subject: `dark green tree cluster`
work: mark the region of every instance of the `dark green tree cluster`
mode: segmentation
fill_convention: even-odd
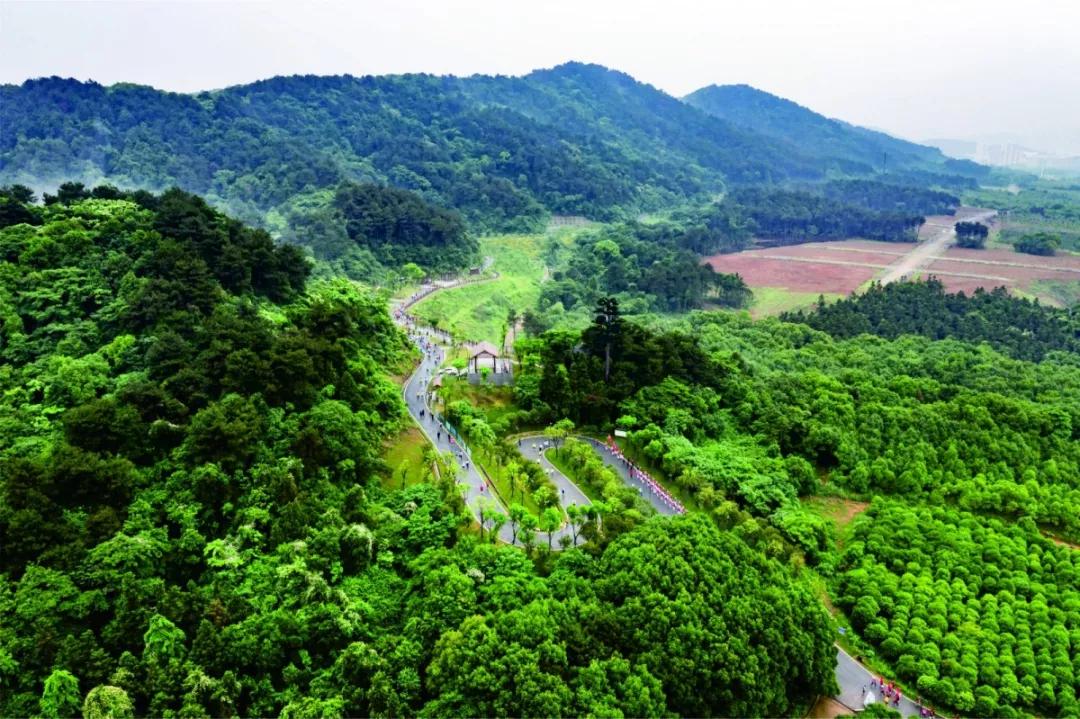
[[[414,192],[371,184],[343,183],[323,205],[294,210],[290,215],[289,239],[295,243],[311,247],[317,259],[324,260],[356,279],[369,279],[370,270],[377,266],[398,270],[407,263],[413,263],[433,274],[453,272],[479,262],[478,243],[469,234],[461,217],[455,212],[431,205]],[[363,262],[364,256],[374,260],[366,268]]]
[[[702,208],[696,208],[689,210],[676,210],[673,214],[673,219],[683,227],[674,239],[675,244],[699,255],[709,255],[719,252],[735,252],[749,248],[752,244],[755,225],[738,206],[731,203],[714,202]]]
[[[1014,243],[1014,247],[1017,252],[1040,256],[1054,256],[1056,252],[1061,246],[1061,237],[1056,234],[1048,232],[1037,232],[1023,235]]]
[[[478,244],[467,234],[463,221],[455,212],[429,205],[413,192],[371,185],[348,184],[338,188],[333,204],[344,218],[346,233],[350,239],[371,250],[382,263],[397,266],[412,262],[436,272],[448,272],[478,261]]]
[[[451,477],[392,493],[381,488],[380,445],[404,417],[399,390],[386,377],[407,359],[405,338],[392,325],[384,303],[344,281],[306,286],[302,262],[286,284],[266,278],[278,249],[182,192],[168,192],[145,206],[129,199],[66,198],[44,207],[25,206],[37,221],[0,228],[0,657],[0,716],[88,716],[553,716],[784,715],[833,690],[833,650],[827,616],[809,589],[781,564],[700,518],[635,522],[613,538],[534,563],[518,549],[493,545],[461,530],[469,521]],[[619,523],[624,512],[611,512],[595,519]]]
[[[883,212],[906,212],[921,215],[952,215],[961,203],[957,196],[947,192],[909,185],[905,185],[862,179],[831,180],[822,186],[822,193],[826,198],[847,204]]]
[[[876,499],[868,511],[853,522],[839,566],[837,603],[849,613],[856,628],[893,664],[898,674],[934,704],[978,716],[1072,716],[1078,712],[1077,693],[1080,688],[1080,654],[1075,651],[1080,631],[1080,552],[1056,545],[1041,536],[1032,520],[1005,522],[947,508],[916,508]]]
[[[537,308],[542,315],[558,302],[566,310],[579,306],[592,307],[601,297],[614,296],[642,311],[685,311],[708,303],[726,307],[744,307],[753,295],[739,275],[718,273],[691,251],[682,247],[684,229],[674,224],[647,225],[639,223],[624,223],[581,235],[576,238],[573,247],[562,252],[556,264],[561,267],[552,273],[553,281],[543,286]]]
[[[753,232],[756,237],[775,241],[780,244],[814,241],[846,239],[854,237],[891,242],[906,242],[914,240],[925,219],[920,213],[909,210],[874,210],[806,192],[757,187],[748,187],[735,190],[726,196],[721,203],[731,206],[752,222]]]
[[[1080,354],[1080,323],[1068,313],[1025,298],[1014,297],[1003,287],[988,292],[980,288],[969,296],[962,293],[948,294],[939,280],[932,278],[926,281],[873,285],[866,292],[829,304],[820,304],[812,311],[783,314],[784,321],[801,322],[838,338],[850,338],[866,333],[893,339],[906,334],[916,334],[935,339],[952,338],[974,342],[987,342],[1000,351],[1015,358],[1040,361],[1049,353],[1061,350]]]
[[[962,221],[955,223],[955,231],[958,247],[970,249],[984,249],[989,232],[989,228],[985,225],[979,222],[974,222]]]
[[[0,229],[13,225],[22,224],[28,224],[33,225],[42,223],[39,214],[33,211],[30,206],[35,202],[36,196],[32,189],[23,185],[16,184],[8,187],[0,187]]]

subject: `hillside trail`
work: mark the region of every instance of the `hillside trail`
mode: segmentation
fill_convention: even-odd
[[[493,276],[477,280],[461,278],[434,283],[414,295],[395,304],[391,313],[395,322],[404,329],[421,353],[421,362],[404,383],[403,397],[410,415],[432,446],[441,453],[450,453],[457,470],[456,479],[465,502],[479,523],[484,526],[482,509],[493,506],[508,519],[498,532],[499,541],[509,544],[518,544],[508,518],[509,514],[506,498],[499,495],[486,473],[474,462],[473,453],[466,442],[449,428],[431,407],[432,396],[430,385],[446,355],[446,338],[408,314],[408,310],[419,301],[441,291],[496,279],[500,276],[496,270]],[[562,503],[591,504],[586,495],[563,473],[550,466],[547,473],[559,494]],[[557,531],[537,533],[538,541],[547,541],[553,549],[561,548],[560,541],[564,536],[574,543],[573,528],[565,521]],[[485,257],[481,270],[486,272],[493,265],[493,258]],[[577,544],[585,540],[579,536]]]
[[[455,281],[445,283],[399,304],[392,313],[393,318],[409,335],[421,350],[423,360],[405,382],[403,394],[408,411],[427,439],[439,452],[451,452],[458,467],[458,481],[466,504],[480,523],[482,507],[493,501],[504,515],[508,514],[505,501],[495,493],[487,479],[473,461],[468,446],[460,441],[451,442],[449,431],[431,412],[429,382],[435,376],[446,352],[441,338],[429,328],[421,326],[406,312],[415,302],[435,292],[466,284]],[[833,698],[851,709],[861,708],[864,694],[875,674],[838,647],[835,675],[840,692]],[[533,434],[521,437],[520,448],[523,456],[540,462],[559,491],[564,506],[567,501],[584,505],[590,503],[584,492],[545,458],[545,437]],[[612,468],[623,481],[634,488],[662,515],[669,516],[677,513],[630,473],[627,467],[601,442],[592,438],[580,437],[590,443],[605,464]],[[549,537],[543,532],[536,533],[539,542],[549,539],[553,549],[560,549],[559,540],[565,535],[573,543],[573,528],[565,523]],[[920,707],[905,696],[897,707],[903,716],[918,716]],[[498,538],[502,543],[518,545],[508,521],[499,529]],[[584,539],[579,535],[578,544]]]
[[[885,270],[876,280],[881,286],[912,277],[917,272],[942,254],[955,240],[954,225],[956,221],[984,222],[996,215],[996,211],[967,208],[971,212],[961,212],[955,217],[946,222],[927,222],[927,226],[934,228],[933,235],[927,240],[921,242],[908,253],[889,266]]]

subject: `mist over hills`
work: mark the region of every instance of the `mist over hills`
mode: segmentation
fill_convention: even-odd
[[[826,118],[790,102],[746,86],[708,87],[680,100],[623,73],[595,65],[568,63],[522,76],[290,76],[188,96],[125,83],[108,86],[54,77],[0,87],[0,182],[20,182],[42,189],[64,178],[159,189],[174,185],[201,194],[247,220],[272,224],[305,198],[348,180],[388,184],[418,192],[431,202],[459,209],[474,227],[505,230],[537,225],[549,213],[584,215],[594,219],[612,219],[687,201],[701,201],[739,185],[815,182],[839,176],[864,177],[880,174],[882,153],[887,153],[891,181],[954,186],[967,184],[979,166],[947,159],[939,151]]]

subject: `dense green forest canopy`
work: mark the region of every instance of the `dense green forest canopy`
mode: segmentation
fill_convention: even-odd
[[[834,692],[834,652],[828,616],[806,584],[781,562],[701,516],[625,523],[614,509],[603,521],[626,529],[557,556],[478,541],[451,477],[390,493],[382,488],[381,442],[403,425],[403,402],[388,373],[405,369],[412,355],[381,299],[345,281],[309,283],[303,258],[177,189],[157,195],[67,186],[48,206],[33,205],[23,188],[5,188],[0,196],[22,207],[25,220],[0,228],[0,680],[0,716],[238,715],[243,716],[547,716],[786,715],[800,711],[818,694]]]
[[[969,296],[963,293],[947,293],[939,280],[931,278],[925,281],[873,285],[865,292],[828,304],[820,304],[812,311],[785,314],[782,318],[786,321],[802,322],[838,338],[849,338],[868,333],[892,339],[907,334],[917,334],[933,339],[952,338],[974,342],[987,342],[1000,351],[1015,358],[1039,361],[1049,353],[1060,350],[1080,354],[1080,319],[1067,312],[1041,304],[1036,300],[1014,297],[1004,288],[987,291],[980,288]]]
[[[790,526],[789,538],[802,544],[810,557],[824,547],[819,529],[799,514],[796,497],[816,490],[818,472],[827,472],[830,482],[853,493],[884,493],[1033,519],[1071,537],[1080,537],[1080,364],[1072,353],[1055,353],[1038,363],[1007,358],[984,345],[907,336],[892,340],[866,336],[837,340],[802,325],[771,321],[755,322],[729,314],[697,312],[662,322],[663,329],[650,328],[598,311],[596,322],[583,333],[551,331],[522,349],[538,357],[520,376],[514,392],[534,421],[567,416],[580,425],[629,430],[630,441],[701,505],[714,511],[727,511],[729,501],[754,514]],[[988,341],[995,328],[984,326]]]
[[[299,195],[334,187],[343,180],[392,185],[417,192],[434,205],[457,208],[474,229],[519,230],[536,227],[548,213],[577,214],[605,221],[694,199],[699,201],[732,185],[821,179],[839,167],[845,175],[873,175],[877,160],[867,163],[859,143],[842,142],[823,150],[716,117],[619,72],[594,65],[569,63],[519,77],[402,75],[390,76],[283,77],[188,96],[130,84],[108,86],[49,77],[0,87],[0,183],[22,182],[42,191],[69,177],[91,184],[105,180],[121,186],[161,189],[175,185],[201,194],[248,221],[275,225]],[[918,185],[947,184],[952,166],[938,151],[875,135],[875,142],[899,143],[910,151],[893,153],[893,168],[916,175],[896,175]],[[853,137],[867,132],[847,126]]]
[[[776,240],[783,244],[805,241],[845,239],[854,237],[893,242],[914,241],[925,218],[920,214],[911,210],[876,210],[807,192],[758,187],[739,188],[723,198],[721,203],[748,220],[754,235],[760,238]]]
[[[479,262],[478,243],[468,232],[462,219],[456,212],[428,204],[415,192],[370,184],[342,183],[334,192],[290,213],[287,237],[291,242],[310,247],[316,257],[342,273],[355,279],[369,279],[374,269],[379,267],[397,270],[409,263],[414,263],[431,274],[449,273]]]
[[[1080,655],[1074,650],[1080,634],[1080,552],[1044,539],[1032,521],[1005,522],[947,508],[915,508],[896,502],[877,500],[852,526],[840,563],[838,603],[849,612],[854,624],[895,666],[900,676],[931,702],[978,716],[1071,716],[1078,713],[1077,692],[1080,687]]]

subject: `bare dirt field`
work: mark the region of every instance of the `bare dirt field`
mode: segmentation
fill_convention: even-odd
[[[1043,257],[1028,255],[1002,249],[977,250],[956,248],[949,248],[944,254],[936,258],[926,266],[923,272],[924,276],[935,275],[950,292],[964,291],[969,294],[979,288],[991,289],[999,286],[1029,294],[1041,295],[1032,285],[1041,281],[1072,282],[1080,283],[1080,257],[1072,255],[1060,255],[1053,257]]]
[[[794,292],[808,292],[846,295],[858,288],[914,246],[910,244],[874,242],[861,240],[811,243],[713,256],[705,259],[718,272],[739,273],[751,288],[760,287],[782,288]]]
[[[992,211],[976,208],[961,208],[955,216],[929,216],[920,231],[920,243],[890,243],[858,239],[800,244],[716,255],[705,259],[716,271],[739,274],[757,294],[752,314],[759,316],[808,307],[820,293],[830,297],[845,296],[860,289],[871,281],[889,282],[907,278],[936,276],[950,292],[964,291],[969,294],[979,288],[991,289],[999,286],[1055,304],[1069,301],[1055,298],[1056,289],[1080,286],[1080,255],[1059,255],[1055,257],[1040,257],[1018,253],[1009,249],[968,250],[954,247],[953,224],[962,219],[991,220]]]

